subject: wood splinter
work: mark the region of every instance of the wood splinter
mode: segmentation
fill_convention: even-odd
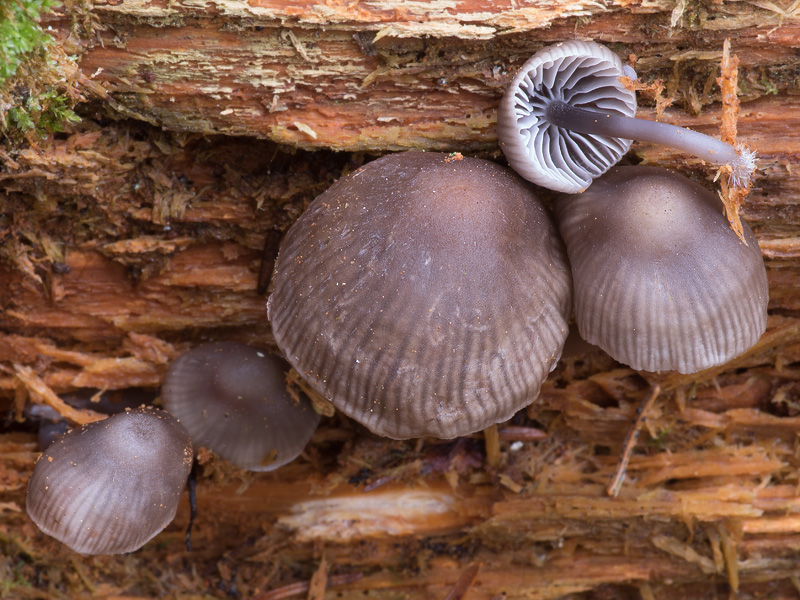
[[[613,497],[617,496],[624,480],[627,466],[629,462],[636,444],[641,429],[646,420],[647,413],[660,393],[660,385],[657,384],[652,388],[650,393],[636,410],[635,415],[627,434],[623,445],[623,449],[616,466],[614,476],[607,489],[607,494]]]
[[[453,587],[448,593],[444,600],[462,600],[466,595],[475,581],[481,569],[481,563],[473,563],[466,568],[461,574]]]
[[[722,92],[722,120],[720,134],[722,141],[727,143],[737,148],[742,156],[747,158],[751,167],[751,176],[743,181],[732,176],[733,169],[731,165],[725,165],[720,168],[721,180],[721,190],[718,194],[724,205],[726,214],[732,229],[743,243],[747,245],[744,235],[740,215],[740,208],[749,193],[752,182],[752,173],[755,169],[755,153],[748,149],[743,145],[737,143],[737,124],[740,106],[737,94],[738,84],[738,70],[739,60],[736,55],[731,56],[731,44],[729,38],[724,41],[722,59],[720,66],[721,76],[716,80]]]

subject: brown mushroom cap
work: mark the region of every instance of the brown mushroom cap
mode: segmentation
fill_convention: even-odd
[[[277,261],[268,313],[278,345],[298,372],[337,408],[380,435],[399,439],[429,435],[450,439],[507,419],[535,399],[544,378],[557,362],[567,331],[566,319],[571,301],[571,284],[563,246],[545,208],[518,176],[492,162],[433,153],[409,152],[380,158],[341,180],[316,199],[285,236]]]
[[[28,514],[40,529],[81,554],[115,554],[135,551],[172,522],[192,464],[192,444],[184,427],[169,413],[151,408],[144,408],[115,415],[105,420],[84,425],[65,434],[48,447],[37,463],[29,483],[26,505]]]
[[[598,345],[616,359],[637,369],[650,371],[671,370],[690,373],[721,364],[751,348],[765,330],[768,296],[766,273],[758,243],[750,228],[744,223],[745,244],[741,243],[723,215],[721,200],[707,189],[673,172],[653,167],[617,167],[594,182],[586,192],[561,198],[555,206],[556,219],[567,247],[575,289],[575,314],[581,335],[589,342]]]
[[[256,471],[273,470],[295,459],[304,449],[317,427],[320,417],[305,397],[294,400],[287,391],[286,376],[289,366],[285,361],[260,349],[236,342],[224,341],[201,345],[180,356],[170,365],[162,387],[162,398],[165,408],[178,417],[189,432],[195,446],[205,446],[240,468]]]

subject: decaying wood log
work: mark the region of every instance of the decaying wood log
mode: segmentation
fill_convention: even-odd
[[[82,55],[81,68],[112,92],[115,109],[171,130],[258,136],[299,147],[374,151],[416,148],[471,151],[495,148],[494,113],[500,91],[516,68],[543,44],[578,37],[614,43],[621,56],[635,55],[637,67],[646,78],[661,77],[683,93],[683,101],[696,111],[719,93],[708,89],[717,75],[724,37],[733,37],[750,97],[798,91],[796,45],[800,31],[795,14],[760,7],[758,2],[728,2],[710,6],[668,2],[614,2],[606,6],[593,2],[462,1],[289,3],[278,0],[247,2],[150,2],[138,1],[96,3],[94,13],[102,26],[95,28],[96,42]]]
[[[84,122],[38,148],[0,147],[0,404],[11,416],[0,439],[0,596],[11,598],[112,597],[377,598],[625,598],[794,597],[800,589],[800,501],[797,448],[800,419],[800,145],[794,132],[800,130],[800,14],[792,2],[548,2],[464,0],[346,2],[99,0],[92,5],[75,3],[46,19],[60,43],[77,52],[93,101],[83,108]],[[771,314],[767,333],[755,348],[729,365],[691,376],[637,373],[594,351],[563,360],[532,407],[498,429],[499,450],[486,451],[481,435],[455,440],[379,440],[339,414],[325,420],[301,459],[275,473],[255,475],[238,471],[203,450],[192,552],[182,546],[189,510],[183,506],[175,523],[138,553],[120,557],[81,558],[37,531],[24,512],[24,489],[38,452],[31,422],[22,422],[25,402],[58,404],[59,394],[86,389],[157,388],[170,359],[203,340],[232,339],[269,346],[272,341],[258,280],[275,258],[264,241],[285,229],[328,184],[380,152],[412,148],[467,152],[502,161],[494,132],[495,110],[504,85],[522,62],[543,44],[576,37],[605,41],[623,58],[631,57],[645,84],[661,79],[672,105],[658,118],[715,134],[721,121],[717,80],[724,38],[730,37],[740,63],[738,136],[760,154],[755,187],[743,208],[768,264]],[[657,383],[662,391],[651,408],[618,496],[606,495],[635,408]],[[712,172],[695,160],[655,146],[635,144],[627,160],[672,167],[711,186]],[[639,114],[656,118],[655,98],[648,99]],[[68,416],[75,422],[94,417],[80,411]]]

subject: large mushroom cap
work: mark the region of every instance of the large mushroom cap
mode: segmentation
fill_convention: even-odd
[[[285,361],[262,350],[236,342],[225,341],[201,345],[180,356],[170,365],[162,387],[164,407],[181,420],[196,446],[206,446],[240,468],[256,471],[269,471],[288,463],[300,454],[316,430],[320,417],[305,397],[292,398],[286,388],[286,376],[289,366]]]
[[[724,363],[750,348],[765,331],[768,296],[766,273],[758,243],[750,228],[744,223],[745,245],[740,241],[723,216],[721,200],[707,189],[673,172],[653,167],[617,167],[593,183],[587,192],[561,198],[554,209],[561,233],[567,247],[575,289],[575,315],[582,336],[589,342],[598,345],[616,359],[637,369],[650,371],[673,370],[688,373]]]
[[[545,208],[515,174],[491,162],[432,153],[411,152],[380,158],[339,181],[317,199],[286,234],[277,260],[269,313],[277,343],[298,372],[340,410],[380,435],[399,439],[427,435],[448,438],[476,431],[508,418],[535,399],[542,382],[559,357],[567,329],[566,319],[571,303],[571,284],[564,251]]]
[[[155,409],[145,408],[123,413],[71,430],[49,446],[37,463],[29,484],[26,504],[28,514],[42,531],[54,537],[77,552],[85,554],[117,554],[137,550],[173,520],[192,464],[192,444],[184,427],[169,413]]]
[[[498,110],[498,136],[501,147],[511,167],[526,179],[550,189],[568,193],[576,193],[588,187],[592,181],[618,162],[631,146],[632,140],[601,135],[581,133],[560,127],[550,122],[546,114],[548,105],[555,99],[576,107],[633,117],[636,111],[635,94],[620,83],[620,77],[625,75],[621,61],[613,52],[598,43],[573,40],[542,48],[524,64],[507,88]]]

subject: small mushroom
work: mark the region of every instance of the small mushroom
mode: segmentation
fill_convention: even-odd
[[[755,154],[743,147],[734,147],[713,137],[669,124],[634,118],[636,107],[635,94],[620,82],[621,76],[636,76],[631,69],[623,66],[619,58],[605,47],[597,43],[574,40],[545,47],[526,62],[509,85],[498,109],[498,139],[510,166],[528,180],[551,189],[568,193],[577,193],[588,187],[594,179],[616,164],[629,148],[632,140],[645,141],[676,148],[718,165],[729,165],[732,170],[729,183],[732,187],[747,188],[755,166]]]
[[[195,446],[205,446],[240,468],[256,471],[273,470],[295,459],[302,451],[315,431],[320,418],[306,398],[293,399],[287,390],[286,377],[289,366],[285,361],[265,351],[238,342],[217,342],[199,346],[180,356],[170,365],[162,386],[162,400],[166,409],[179,418],[189,432]]]
[[[54,537],[75,551],[84,554],[117,554],[137,550],[169,524],[173,519],[192,464],[192,445],[187,432],[171,414],[155,409],[143,408],[111,416],[107,419],[82,426],[65,434],[48,447],[37,463],[29,483],[26,505],[29,516],[43,532]]]
[[[343,178],[316,199],[285,236],[278,257],[268,311],[276,341],[294,367],[318,393],[332,402],[335,407],[379,435],[399,439],[423,436],[450,438],[477,431],[506,419],[535,399],[545,377],[557,362],[567,331],[567,317],[571,303],[571,284],[563,246],[544,206],[517,175],[491,162],[436,153],[409,152],[381,158]]]
[[[766,272],[757,241],[748,225],[744,224],[745,246],[728,226],[718,196],[673,171],[651,167],[616,167],[594,182],[586,192],[563,197],[556,202],[555,215],[569,255],[575,290],[575,314],[580,333],[586,341],[600,346],[614,358],[637,369],[649,371],[673,370],[689,373],[722,364],[749,349],[765,331],[768,297]]]

